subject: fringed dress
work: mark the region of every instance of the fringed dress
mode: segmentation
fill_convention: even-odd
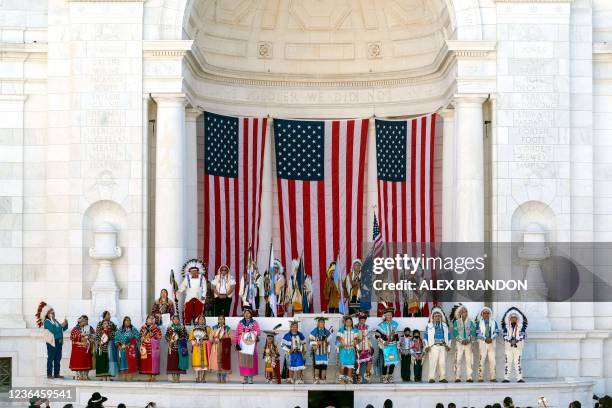
[[[173,324],[166,330],[166,339],[168,343],[167,372],[169,374],[185,374],[185,373],[189,366],[189,358],[187,344],[187,333],[185,327],[180,324]]]
[[[131,326],[127,329],[123,328],[118,330],[115,334],[115,343],[118,349],[118,359],[119,373],[124,374],[132,374],[138,372],[138,367],[140,340],[140,335],[137,329]]]
[[[234,338],[234,343],[240,346],[241,349],[238,354],[239,367],[241,376],[254,376],[258,374],[258,363],[256,343],[260,333],[260,328],[257,322],[252,319],[242,319],[239,323]]]
[[[93,357],[95,334],[94,329],[89,325],[82,327],[78,325],[71,330],[70,337],[72,345],[69,367],[72,371],[90,371],[93,367]]]
[[[210,354],[209,355],[209,369],[220,373],[227,373],[231,372],[231,359],[232,339],[231,330],[228,325],[223,326],[215,325],[212,329],[212,338],[209,343]]]
[[[154,324],[149,326],[145,324],[142,327],[140,331],[141,340],[140,351],[140,373],[150,375],[158,375],[160,371],[160,341],[162,334],[158,326]]]

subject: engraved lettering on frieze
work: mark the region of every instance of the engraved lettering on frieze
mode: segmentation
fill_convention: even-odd
[[[86,126],[122,126],[124,123],[124,112],[120,111],[104,110],[99,110],[95,111],[86,111],[86,118],[85,122]]]
[[[535,76],[515,76],[514,79],[514,91],[541,92],[554,92],[554,82],[553,77]]]
[[[509,73],[512,75],[524,75],[528,76],[543,75],[553,75],[558,73],[559,69],[557,60],[546,58],[513,58],[508,60]]]
[[[514,160],[522,162],[537,162],[550,161],[553,156],[553,146],[547,145],[515,145],[513,151],[514,155]]]
[[[539,111],[535,110],[531,111],[515,111],[513,114],[513,118],[514,126],[521,127],[535,128],[536,127],[548,126],[550,127],[554,126],[555,119],[554,112],[550,111]]]
[[[122,127],[84,127],[82,130],[82,134],[81,143],[99,143],[120,144],[128,142],[126,131],[126,128]]]

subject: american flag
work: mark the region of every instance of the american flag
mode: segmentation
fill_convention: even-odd
[[[350,265],[353,259],[361,258],[363,235],[363,211],[365,155],[369,119],[315,121],[274,119],[274,123],[281,244],[281,259],[284,265],[291,265],[291,260],[298,258],[303,251],[305,271],[313,279],[314,311],[327,310],[323,294],[326,267],[338,255],[339,265]]]
[[[216,271],[223,264],[228,265],[238,285],[241,275],[246,269],[248,247],[250,243],[255,254],[258,249],[258,235],[260,220],[260,203],[262,188],[262,175],[267,118],[231,117],[205,112],[204,117],[205,152],[205,168],[203,196],[205,226],[203,248],[203,256],[212,271]],[[233,315],[236,315],[238,300],[233,305]]]
[[[406,120],[376,120],[376,133],[378,184],[378,204],[381,224],[382,240],[388,244],[392,243],[396,250],[416,256],[420,256],[422,250],[426,252],[433,246],[420,244],[433,244],[435,240],[433,172],[434,166],[434,152],[436,113]],[[396,310],[400,305],[400,300],[396,291]],[[393,280],[397,281],[401,278],[395,270]]]
[[[378,180],[378,204],[383,242],[394,242],[431,243],[435,241],[434,218],[434,193],[433,188],[434,148],[436,113],[407,120],[376,120],[376,137]]]
[[[361,290],[360,307],[361,310],[370,310],[372,306],[372,289],[373,267],[373,259],[381,256],[382,252],[383,243],[377,216],[374,212],[374,217],[372,235],[373,244],[362,266],[360,289]]]

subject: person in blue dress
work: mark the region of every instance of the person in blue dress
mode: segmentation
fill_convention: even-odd
[[[310,333],[309,337],[313,359],[314,370],[314,384],[319,384],[321,381],[326,383],[326,374],[329,362],[330,346],[329,340],[332,332],[325,327],[327,317],[320,316],[314,319],[317,321],[317,325]]]
[[[343,321],[343,326],[338,330],[338,334],[336,338],[336,342],[339,362],[339,380],[340,384],[351,384],[353,381],[353,373],[356,363],[356,347],[360,337],[359,331],[353,326],[353,320],[351,316],[344,316]]]
[[[377,326],[375,335],[377,339],[380,351],[382,355],[382,368],[381,379],[382,383],[393,383],[393,375],[395,366],[400,360],[398,347],[399,337],[398,329],[399,325],[393,318],[394,309],[390,307],[383,310],[383,319],[379,325]]]
[[[290,377],[286,380],[289,383],[303,384],[303,373],[305,369],[305,361],[304,357],[306,349],[306,341],[305,336],[298,330],[299,320],[290,320],[290,331],[285,334],[282,341],[282,347],[289,357],[289,367]]]

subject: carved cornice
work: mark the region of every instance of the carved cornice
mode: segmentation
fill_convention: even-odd
[[[151,41],[143,41],[143,53],[144,57],[169,58],[183,58],[192,48],[193,44],[193,40],[153,40]]]
[[[418,84],[437,81],[446,76],[453,65],[453,61],[446,47],[442,47],[435,59],[434,63],[425,68],[392,72],[383,72],[379,73],[331,75],[326,78],[322,79],[320,75],[301,75],[273,73],[248,72],[218,68],[206,63],[205,59],[197,48],[187,53],[185,61],[195,77],[211,82],[241,86],[261,86],[285,88],[289,87],[312,88],[363,88],[390,87],[409,84]]]
[[[450,40],[446,40],[448,50],[452,52],[456,57],[463,58],[486,58],[494,55],[496,48],[496,41],[472,41]]]

